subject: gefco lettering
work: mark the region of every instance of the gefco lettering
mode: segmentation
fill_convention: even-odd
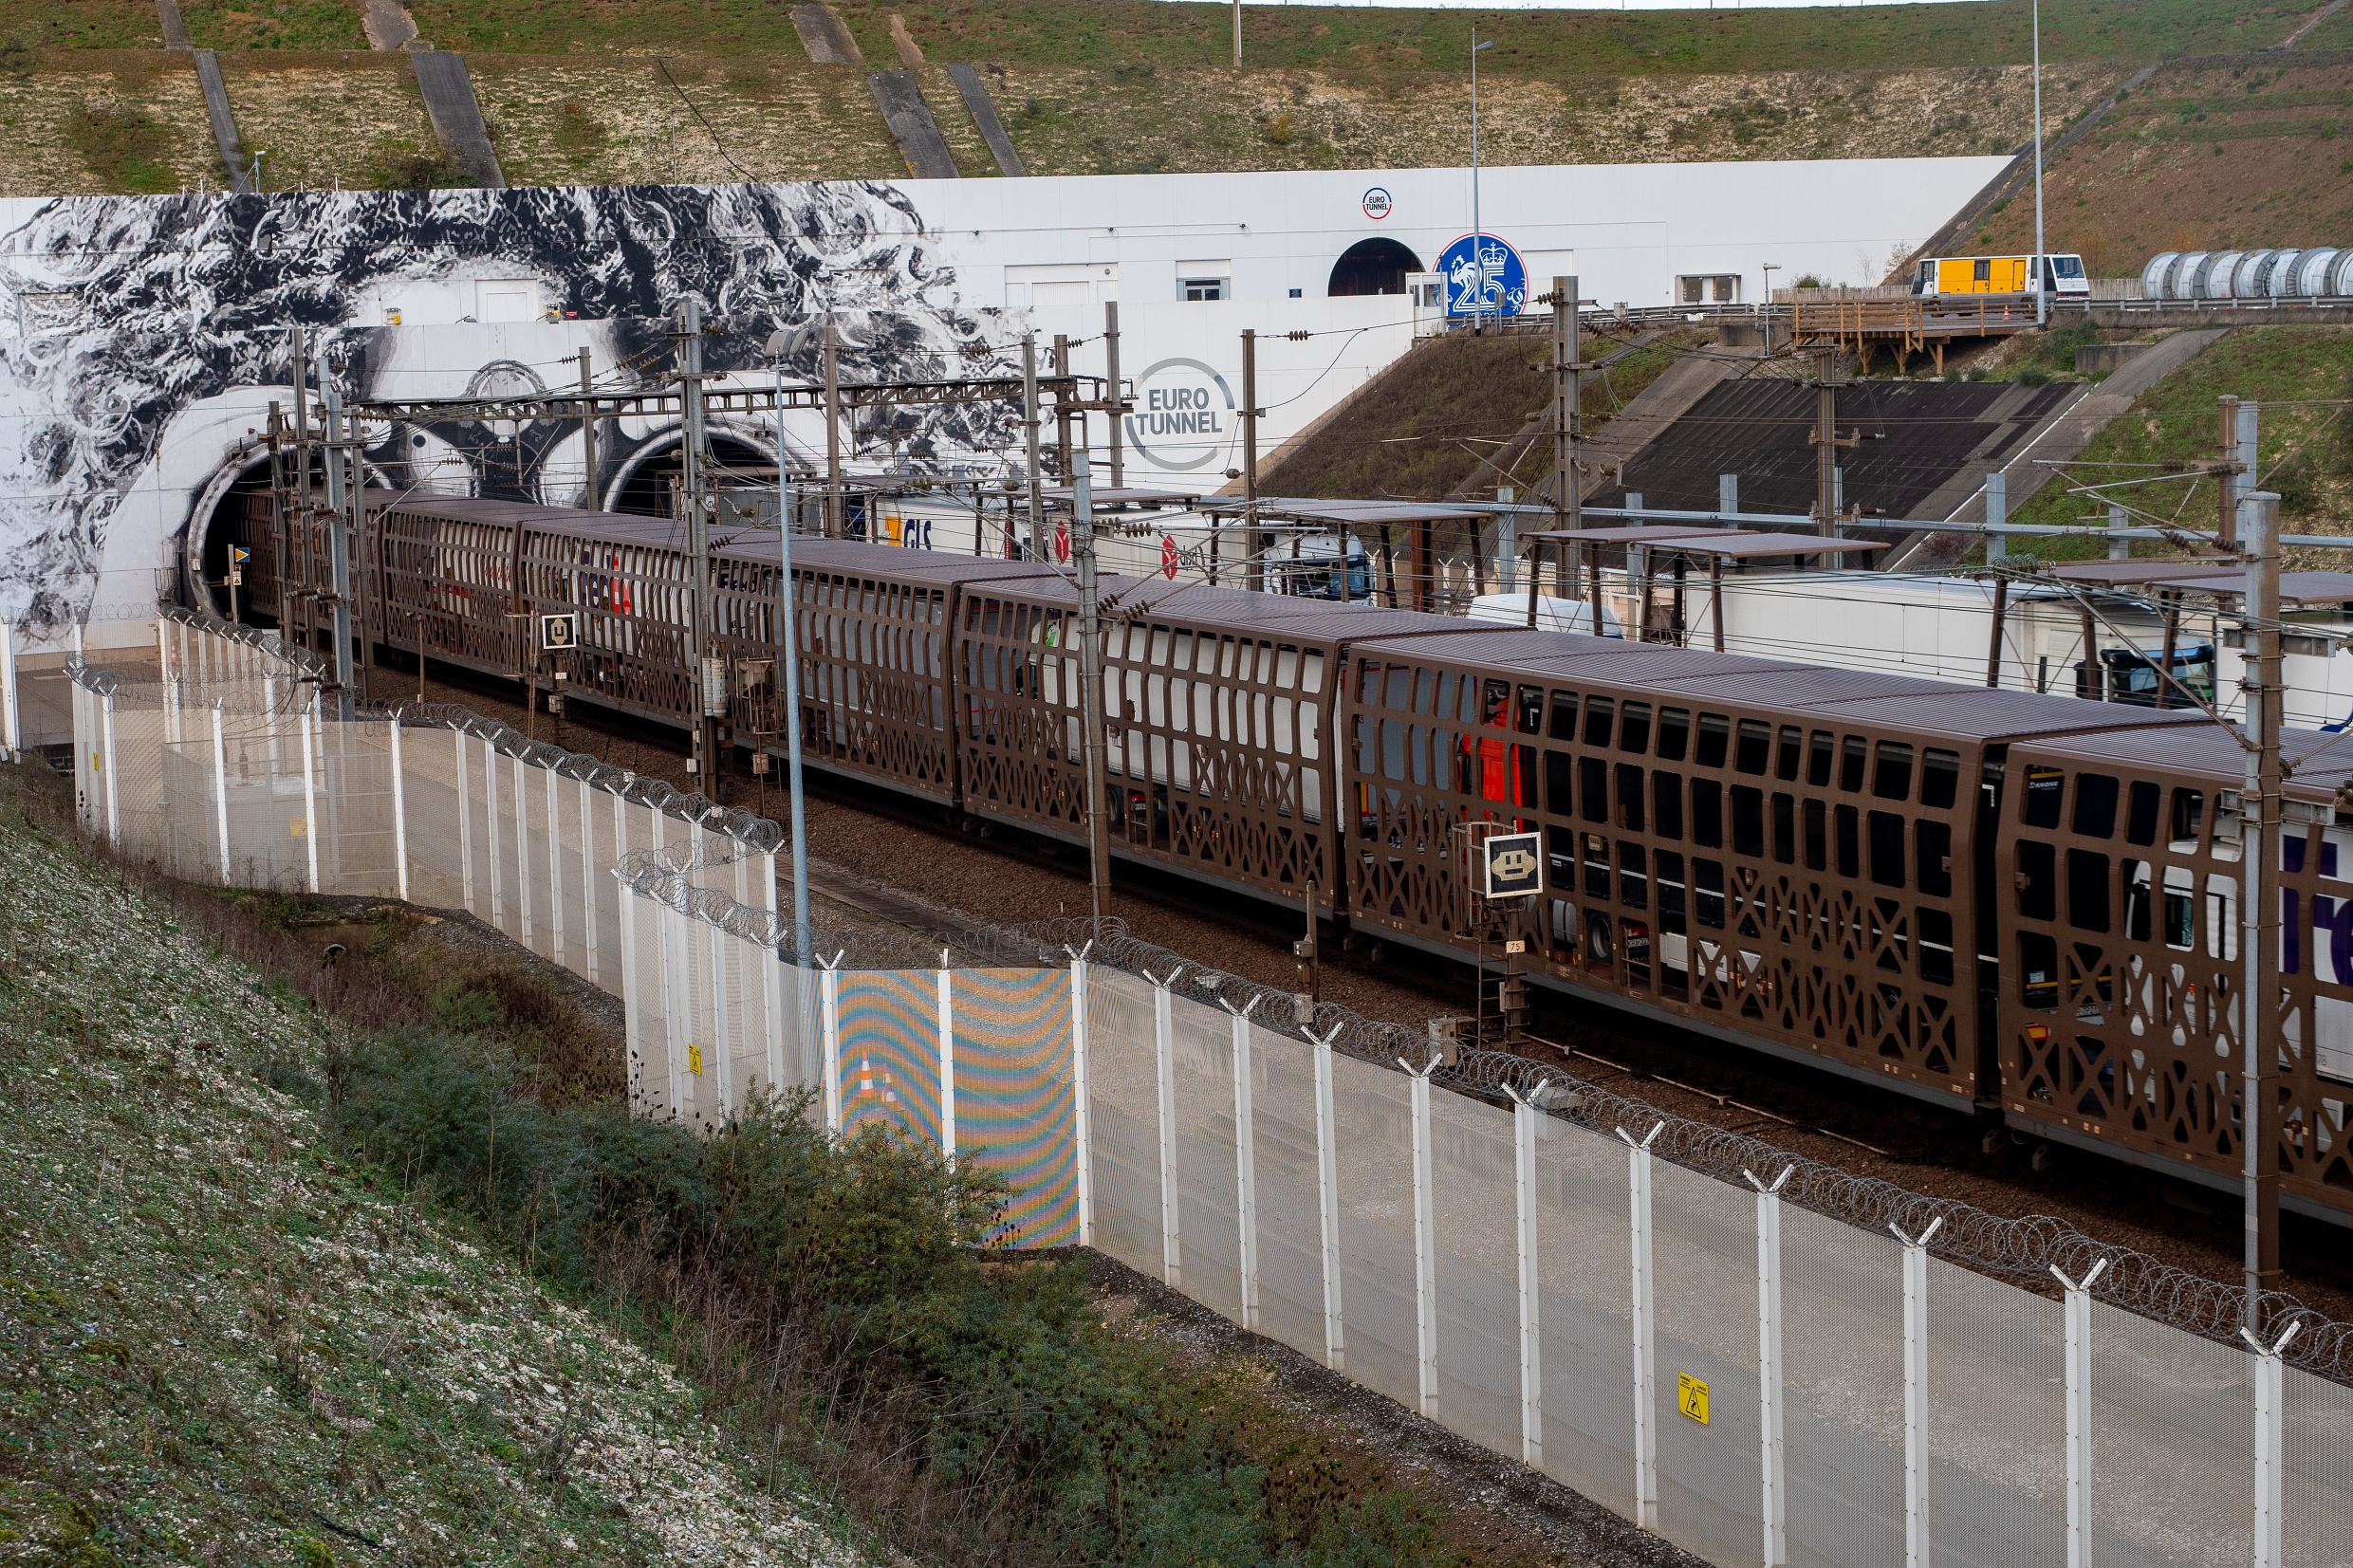
[[[1143,433],[1148,435],[1196,434],[1218,434],[1222,428],[1208,387],[1148,388],[1142,418]]]

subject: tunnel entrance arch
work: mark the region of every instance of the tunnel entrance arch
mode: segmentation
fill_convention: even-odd
[[[674,427],[634,452],[606,491],[608,509],[618,512],[651,517],[676,516],[675,497],[682,476],[682,434]],[[775,461],[772,450],[752,446],[746,441],[714,432],[708,437],[712,455],[721,469],[737,468],[772,470]],[[773,486],[772,477],[760,482]]]
[[[1328,297],[1404,294],[1407,274],[1424,269],[1414,252],[1399,242],[1385,238],[1367,238],[1350,247],[1335,263],[1327,286]]]

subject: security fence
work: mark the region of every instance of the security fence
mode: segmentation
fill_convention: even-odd
[[[1449,1060],[1413,1032],[1323,1006],[1303,1023],[1286,994],[1194,966],[1107,921],[969,932],[940,950],[923,938],[816,931],[808,968],[776,902],[774,825],[670,793],[452,710],[405,709],[328,724],[287,661],[238,665],[214,650],[149,689],[78,671],[76,751],[85,826],[196,877],[459,904],[624,997],[636,1109],[714,1127],[763,1088],[806,1088],[829,1131],[878,1125],[1004,1172],[1013,1192],[999,1245],[1089,1245],[1498,1452],[1513,1455],[1715,1564],[2323,1565],[2353,1560],[2353,1328],[2265,1297],[2260,1339],[2239,1336],[2245,1295],[2040,1220],[2011,1222],[1850,1176],[1722,1131],[1676,1120],[1517,1058],[1470,1051]]]

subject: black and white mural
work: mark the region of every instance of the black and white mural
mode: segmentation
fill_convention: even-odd
[[[449,397],[578,387],[583,347],[600,386],[628,386],[672,368],[674,313],[691,298],[706,316],[705,368],[765,382],[772,373],[759,354],[770,332],[830,311],[843,329],[844,380],[941,378],[1006,370],[996,312],[966,308],[952,267],[905,194],[885,185],[801,184],[158,197],[81,197],[0,203],[0,617],[24,629],[145,620],[223,496],[262,462],[253,443],[273,400],[293,407],[292,325],[305,328],[310,397]],[[589,475],[577,421],[558,427],[459,425],[395,429],[368,453],[374,481],[398,489],[500,495],[561,505],[616,505],[653,456],[676,447],[676,430],[607,421]],[[904,411],[890,428],[862,428],[862,442],[918,466],[1006,452],[1016,431],[1006,409],[981,406]],[[772,461],[776,433],[768,422],[715,433],[752,459]],[[822,421],[801,415],[784,437],[802,455],[822,449]],[[814,379],[814,355],[787,374]]]

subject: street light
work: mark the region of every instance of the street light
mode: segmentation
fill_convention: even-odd
[[[1474,334],[1482,330],[1489,290],[1488,268],[1480,210],[1480,189],[1479,123],[1477,80],[1477,57],[1480,52],[1494,46],[1494,41],[1477,42],[1474,24],[1472,30],[1471,68],[1472,148],[1473,200],[1473,251],[1478,270],[1479,294],[1474,310]]]
[[[2033,131],[2036,238],[2033,279],[2037,300],[2037,326],[2047,324],[2047,294],[2044,279],[2045,259],[2042,89],[2039,41],[2039,0],[2034,0],[2031,12],[2033,73]]]
[[[802,752],[798,708],[797,600],[793,583],[790,547],[791,517],[787,496],[784,381],[786,365],[809,342],[817,328],[807,323],[771,334],[765,347],[775,373],[777,491],[780,532],[780,588],[787,764],[796,965],[806,968],[813,963]]]
[[[1769,359],[1771,351],[1771,313],[1772,305],[1769,275],[1771,271],[1784,268],[1778,264],[1764,264],[1762,270],[1764,281],[1764,297],[1760,304],[1764,323],[1765,341],[1765,358]]]

